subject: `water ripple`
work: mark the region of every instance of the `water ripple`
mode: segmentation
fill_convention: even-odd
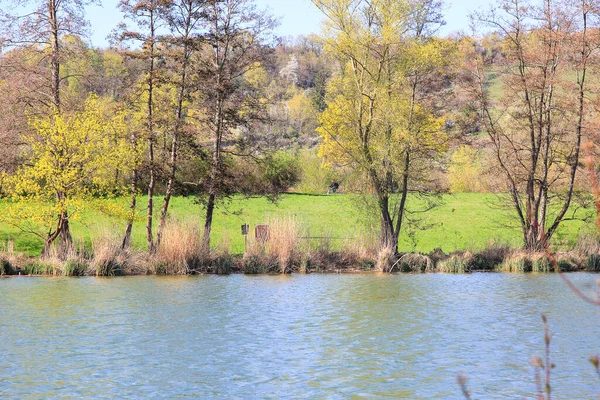
[[[594,398],[600,391],[600,387],[587,358],[598,351],[600,311],[574,297],[556,275],[475,274],[466,276],[444,275],[372,275],[246,276],[167,278],[145,277],[109,279],[17,278],[0,280],[0,398],[329,398],[334,399],[359,398],[462,399],[456,380],[457,373],[467,374],[474,398],[533,398],[535,386],[529,358],[544,351],[540,314],[547,314],[553,331],[552,354],[557,367],[552,373],[556,398]],[[593,276],[585,274],[571,275],[579,285],[592,287]]]

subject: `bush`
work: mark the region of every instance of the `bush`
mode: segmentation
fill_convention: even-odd
[[[295,156],[286,152],[280,151],[264,159],[264,178],[268,185],[270,193],[280,193],[285,191],[294,185],[299,181],[301,172],[298,160]]]
[[[406,253],[400,257],[396,263],[397,269],[402,272],[414,272],[418,273],[427,272],[433,272],[434,268],[434,264],[431,258],[425,255],[417,253]]]
[[[324,166],[321,159],[317,154],[316,149],[311,149],[309,150],[301,150],[299,154],[301,169],[300,179],[296,188],[296,190],[302,193],[315,194],[325,194],[328,186],[334,176],[330,169]]]
[[[491,242],[485,249],[473,255],[471,270],[489,271],[493,271],[501,264],[502,264],[506,256],[510,253],[510,245]]]
[[[0,259],[0,276],[5,275],[10,275],[14,273],[14,269],[9,261],[4,259]]]

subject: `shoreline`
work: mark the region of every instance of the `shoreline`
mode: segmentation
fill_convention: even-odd
[[[462,274],[477,272],[530,273],[556,273],[555,268],[547,254],[542,252],[529,252],[499,248],[489,248],[479,252],[464,251],[446,254],[438,250],[428,254],[415,253],[379,254],[361,257],[345,252],[314,252],[307,254],[289,254],[285,257],[265,253],[248,255],[212,254],[204,257],[197,254],[187,258],[169,261],[143,252],[119,252],[103,259],[78,256],[63,260],[55,258],[27,257],[20,255],[0,255],[0,276],[150,276],[223,275],[235,274],[258,275],[384,273],[403,274],[439,273]],[[600,255],[571,251],[554,254],[558,268],[563,272],[600,272]]]

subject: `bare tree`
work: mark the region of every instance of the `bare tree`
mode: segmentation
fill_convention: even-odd
[[[196,75],[198,82],[202,107],[206,110],[202,124],[206,129],[212,143],[211,155],[209,161],[209,179],[207,187],[206,212],[204,225],[203,244],[204,251],[209,251],[214,209],[224,183],[224,176],[225,167],[223,163],[224,141],[232,136],[234,130],[259,118],[263,107],[250,96],[242,90],[242,81],[246,73],[261,66],[272,50],[266,45],[277,22],[264,11],[257,11],[252,0],[209,0],[206,4],[206,33],[202,54],[196,65]]]
[[[155,108],[154,99],[154,92],[158,82],[157,62],[161,56],[158,46],[159,42],[158,32],[161,22],[161,8],[164,4],[159,0],[120,0],[119,7],[127,18],[137,26],[138,30],[129,30],[126,25],[120,25],[119,39],[121,43],[133,42],[141,46],[141,51],[137,49],[125,52],[128,56],[144,60],[146,64],[145,70],[144,87],[146,98],[146,130],[145,134],[148,148],[149,180],[147,191],[148,196],[146,226],[146,237],[148,250],[154,253],[155,247],[153,231],[154,197],[156,178],[155,145],[156,140],[154,112]],[[132,173],[130,213],[121,247],[129,246],[137,198],[139,172],[138,168],[134,168]],[[136,137],[132,137],[132,141],[136,142]]]
[[[204,21],[203,15],[205,0],[178,0],[169,2],[166,8],[165,15],[172,33],[167,39],[170,45],[175,48],[170,53],[174,59],[177,70],[174,82],[177,92],[174,126],[171,135],[171,143],[168,181],[161,211],[159,226],[157,232],[156,247],[160,246],[162,234],[165,227],[169,203],[172,195],[176,176],[179,145],[179,139],[185,124],[187,111],[184,106],[184,102],[188,97],[191,89],[190,74],[190,65],[193,55],[201,46],[201,37],[200,30]]]
[[[590,121],[588,107],[592,95],[589,91],[590,64],[595,61],[595,53],[600,43],[597,29],[590,29],[598,14],[597,5],[588,0],[569,2],[546,0],[535,5],[517,0],[503,0],[487,15],[476,15],[478,19],[497,29],[505,40],[505,64],[494,70],[500,77],[503,88],[501,99],[494,98],[489,94],[488,75],[493,69],[482,56],[474,54],[470,61],[474,92],[478,100],[482,119],[500,169],[505,178],[512,205],[519,219],[525,248],[531,250],[543,250],[544,240],[550,240],[562,222],[569,219],[567,214],[573,198],[576,174],[580,163],[580,147]]]

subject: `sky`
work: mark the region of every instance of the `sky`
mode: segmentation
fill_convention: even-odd
[[[255,0],[259,8],[269,8],[273,15],[280,18],[281,23],[275,33],[279,36],[289,36],[306,35],[310,33],[316,33],[320,32],[321,12],[312,4],[311,0]],[[92,45],[96,47],[105,47],[109,45],[106,38],[122,19],[120,13],[117,8],[118,0],[101,0],[102,6],[88,6],[87,11],[87,17],[90,21],[92,34],[91,39]],[[491,0],[445,0],[444,5],[444,13],[446,24],[439,33],[444,36],[454,32],[461,31],[469,32],[469,23],[468,14],[483,7],[487,7]]]

